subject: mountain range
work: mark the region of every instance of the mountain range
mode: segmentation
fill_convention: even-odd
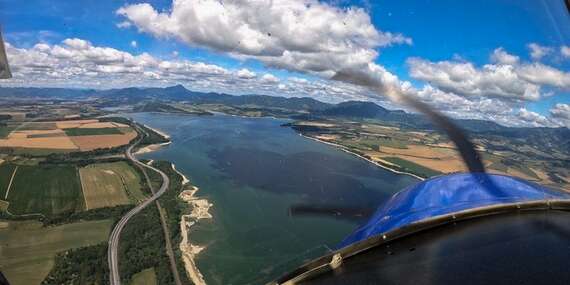
[[[180,85],[163,88],[139,88],[133,87],[127,88],[103,90],[84,89],[0,87],[0,97],[56,99],[85,98],[95,97],[105,99],[103,104],[109,106],[116,106],[122,104],[135,104],[147,101],[161,101],[184,102],[194,104],[221,104],[233,106],[254,106],[260,108],[274,108],[285,109],[304,113],[304,116],[334,118],[369,119],[390,122],[406,127],[424,129],[435,129],[433,125],[420,114],[409,113],[401,110],[389,110],[372,102],[362,101],[349,101],[336,104],[325,103],[308,97],[282,97],[262,95],[243,95],[239,96],[212,92],[207,93],[191,91]],[[568,141],[570,137],[570,130],[566,128],[523,128],[507,127],[490,121],[470,119],[455,119],[456,124],[470,132],[486,134],[498,134],[516,137],[527,137],[533,135],[539,137],[543,133],[560,138],[555,141]]]

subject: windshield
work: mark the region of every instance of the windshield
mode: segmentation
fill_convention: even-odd
[[[297,0],[23,1],[0,0],[0,277],[13,284],[266,284],[321,256],[333,255],[348,246],[426,220],[484,207],[567,200],[570,187],[570,11],[566,1],[429,1]]]

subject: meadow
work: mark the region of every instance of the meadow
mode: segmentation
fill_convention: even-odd
[[[68,129],[64,129],[66,135],[69,136],[85,136],[102,135],[123,134],[123,132],[117,128],[66,128]]]
[[[102,163],[92,164],[79,169],[85,202],[86,209],[92,209],[104,207],[110,207],[118,205],[122,205],[140,201],[144,199],[144,195],[141,189],[141,178],[135,170],[126,162],[115,162],[111,163]]]
[[[400,166],[403,171],[415,174],[422,177],[427,178],[438,175],[442,174],[441,172],[431,169],[415,163],[411,161],[403,159],[399,157],[383,157],[382,159]]]
[[[8,210],[11,213],[16,215],[29,214],[40,214],[47,215],[58,214],[64,212],[70,212],[81,211],[84,207],[82,194],[78,172],[74,166],[70,165],[21,165],[18,169],[7,199],[10,203]]]

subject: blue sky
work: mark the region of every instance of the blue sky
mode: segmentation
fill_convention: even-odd
[[[466,82],[453,82],[459,84],[451,86],[448,82],[433,82],[412,71],[423,66],[410,66],[409,58],[417,58],[426,67],[443,69],[441,62],[470,63],[480,72],[485,64],[493,64],[489,58],[495,50],[502,47],[508,54],[519,57],[519,67],[539,63],[560,72],[564,83],[570,69],[570,57],[564,57],[561,48],[570,45],[570,19],[561,1],[512,0],[488,1],[348,1],[306,1],[325,8],[340,8],[339,19],[344,16],[342,10],[362,8],[365,13],[356,16],[369,17],[372,26],[381,33],[388,32],[401,35],[411,40],[411,44],[394,39],[388,44],[367,44],[362,48],[378,52],[371,61],[397,77],[399,81],[408,81],[418,90],[429,84],[445,92],[473,101],[489,98],[498,100],[517,110],[523,108],[546,117],[556,104],[570,104],[570,92],[565,83],[548,85],[549,80],[535,80],[533,71],[528,68],[523,71],[532,84],[540,87],[540,97],[531,100],[509,97],[483,92],[480,99],[468,91],[464,95],[456,87]],[[326,81],[327,67],[307,68],[277,59],[277,63],[253,53],[247,49],[233,53],[217,45],[216,39],[196,40],[192,30],[172,32],[166,26],[159,31],[152,30],[147,21],[134,18],[137,11],[127,11],[121,14],[116,13],[121,8],[140,3],[147,3],[158,13],[170,14],[173,10],[172,0],[113,1],[109,0],[61,1],[33,0],[0,0],[0,21],[6,41],[13,47],[20,49],[20,54],[33,50],[36,44],[43,43],[53,46],[62,45],[63,40],[75,38],[87,41],[94,47],[108,47],[137,56],[144,52],[159,60],[185,60],[213,65],[232,71],[244,68],[255,73],[258,79],[265,73],[274,74],[282,85],[291,77],[303,78],[317,82]],[[532,42],[550,51],[538,59],[531,57],[529,46]],[[343,46],[342,38],[332,37],[326,38],[334,42],[333,47]],[[123,22],[131,22],[127,28],[117,26]],[[366,25],[359,22],[356,27],[365,30]],[[21,79],[13,85],[27,85]],[[180,22],[172,12],[171,19]],[[189,21],[186,25],[201,25]],[[266,89],[251,89],[262,93]],[[314,33],[318,35],[321,30],[315,29]],[[192,0],[184,5],[192,6]],[[291,39],[278,38],[283,42]],[[191,89],[192,84],[184,84]]]

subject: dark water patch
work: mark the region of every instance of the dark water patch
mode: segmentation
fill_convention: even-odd
[[[229,177],[240,186],[247,186],[279,194],[289,193],[302,196],[305,203],[315,203],[320,205],[351,206],[357,206],[372,207],[386,200],[390,196],[380,191],[366,187],[361,181],[343,172],[350,161],[340,161],[323,153],[313,152],[302,152],[289,155],[285,155],[274,152],[246,148],[226,147],[221,150],[213,150],[209,152],[209,157],[215,162],[214,166]]]

